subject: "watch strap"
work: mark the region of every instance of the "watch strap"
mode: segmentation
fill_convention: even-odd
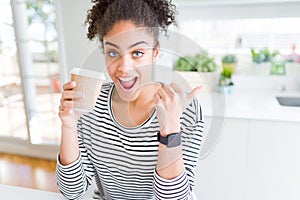
[[[180,132],[172,133],[170,134],[165,137],[160,134],[160,132],[157,133],[157,138],[159,142],[165,145],[170,148],[171,147],[175,147],[181,145],[181,134]]]

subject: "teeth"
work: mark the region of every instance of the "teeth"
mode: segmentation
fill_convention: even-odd
[[[133,86],[134,88],[134,86],[136,82],[136,78],[138,77],[134,76],[128,76],[126,77],[119,77],[119,82],[122,88],[126,90],[130,90]]]
[[[132,80],[136,78],[134,77],[120,77],[119,79],[124,82],[132,81]]]

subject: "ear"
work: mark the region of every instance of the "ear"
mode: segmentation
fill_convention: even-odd
[[[156,47],[153,49],[153,61],[156,61],[158,54],[159,56],[160,50],[160,43],[157,41]]]

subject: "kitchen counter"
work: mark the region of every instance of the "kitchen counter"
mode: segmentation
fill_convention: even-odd
[[[235,76],[233,81],[235,86],[231,94],[225,95],[214,92],[210,94],[204,90],[200,91],[199,97],[203,112],[205,124],[204,129],[204,140],[196,173],[196,185],[195,190],[198,198],[213,200],[237,200],[241,199],[246,200],[263,200],[267,199],[278,200],[284,199],[297,200],[300,198],[299,188],[300,162],[300,157],[298,156],[300,149],[299,143],[300,137],[299,131],[300,127],[300,107],[295,107],[281,106],[275,96],[300,97],[300,81],[299,77],[291,78],[276,76]],[[191,83],[191,89],[195,85],[199,83]],[[286,88],[286,91],[281,92],[281,88]]]
[[[299,93],[284,93],[248,90],[237,90],[229,95],[225,95],[214,93],[210,96],[204,93],[198,95],[201,100],[205,119],[205,138],[200,155],[200,158],[196,172],[196,195],[202,199],[217,200],[221,199],[226,200],[263,200],[267,199],[278,200],[284,199],[295,200],[300,199],[299,187],[300,181],[300,159],[299,154],[300,148],[299,144],[300,136],[299,132],[300,128],[300,107],[286,107],[279,104],[274,96],[300,96]],[[220,111],[222,107],[225,108],[223,117]],[[213,107],[211,101],[217,102]]]
[[[21,199],[26,200],[42,200],[40,199],[47,200],[63,200],[65,199],[62,195],[58,193],[50,192],[39,190],[25,188],[13,186],[5,185],[0,184],[0,193],[1,199],[17,200]]]
[[[212,94],[206,93],[200,93],[199,98],[201,102],[203,111],[205,116],[211,117],[215,117],[236,118],[242,119],[263,120],[284,121],[289,122],[300,122],[300,107],[281,106],[277,101],[276,96],[289,96],[300,97],[300,92],[281,92],[283,93],[267,91],[245,90],[238,89],[231,94],[226,95],[213,92]]]
[[[20,200],[18,199],[27,200],[64,200],[67,198],[64,198],[62,194],[58,193],[45,191],[33,189],[26,188],[14,186],[0,184],[0,195],[1,199],[14,200]],[[92,199],[92,193],[88,193],[81,198],[83,200],[87,200]]]

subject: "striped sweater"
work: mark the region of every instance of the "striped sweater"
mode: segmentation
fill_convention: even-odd
[[[155,170],[158,156],[158,148],[157,133],[160,129],[155,110],[152,114],[145,122],[138,126],[133,128],[127,128],[118,123],[114,117],[112,110],[112,91],[115,89],[113,83],[107,83],[102,86],[101,92],[93,111],[83,115],[78,121],[77,125],[80,154],[77,160],[68,165],[64,166],[59,163],[59,155],[56,170],[58,186],[62,194],[69,199],[77,199],[84,194],[92,183],[92,178],[95,177],[97,188],[94,195],[94,199],[120,200],[141,199],[145,200],[152,199],[189,199],[194,185],[194,172],[197,162],[200,150],[203,133],[203,124],[201,108],[197,99],[193,100],[183,113],[181,120],[181,125],[183,158],[185,169],[183,173],[177,177],[171,180],[164,179],[157,174]]]

